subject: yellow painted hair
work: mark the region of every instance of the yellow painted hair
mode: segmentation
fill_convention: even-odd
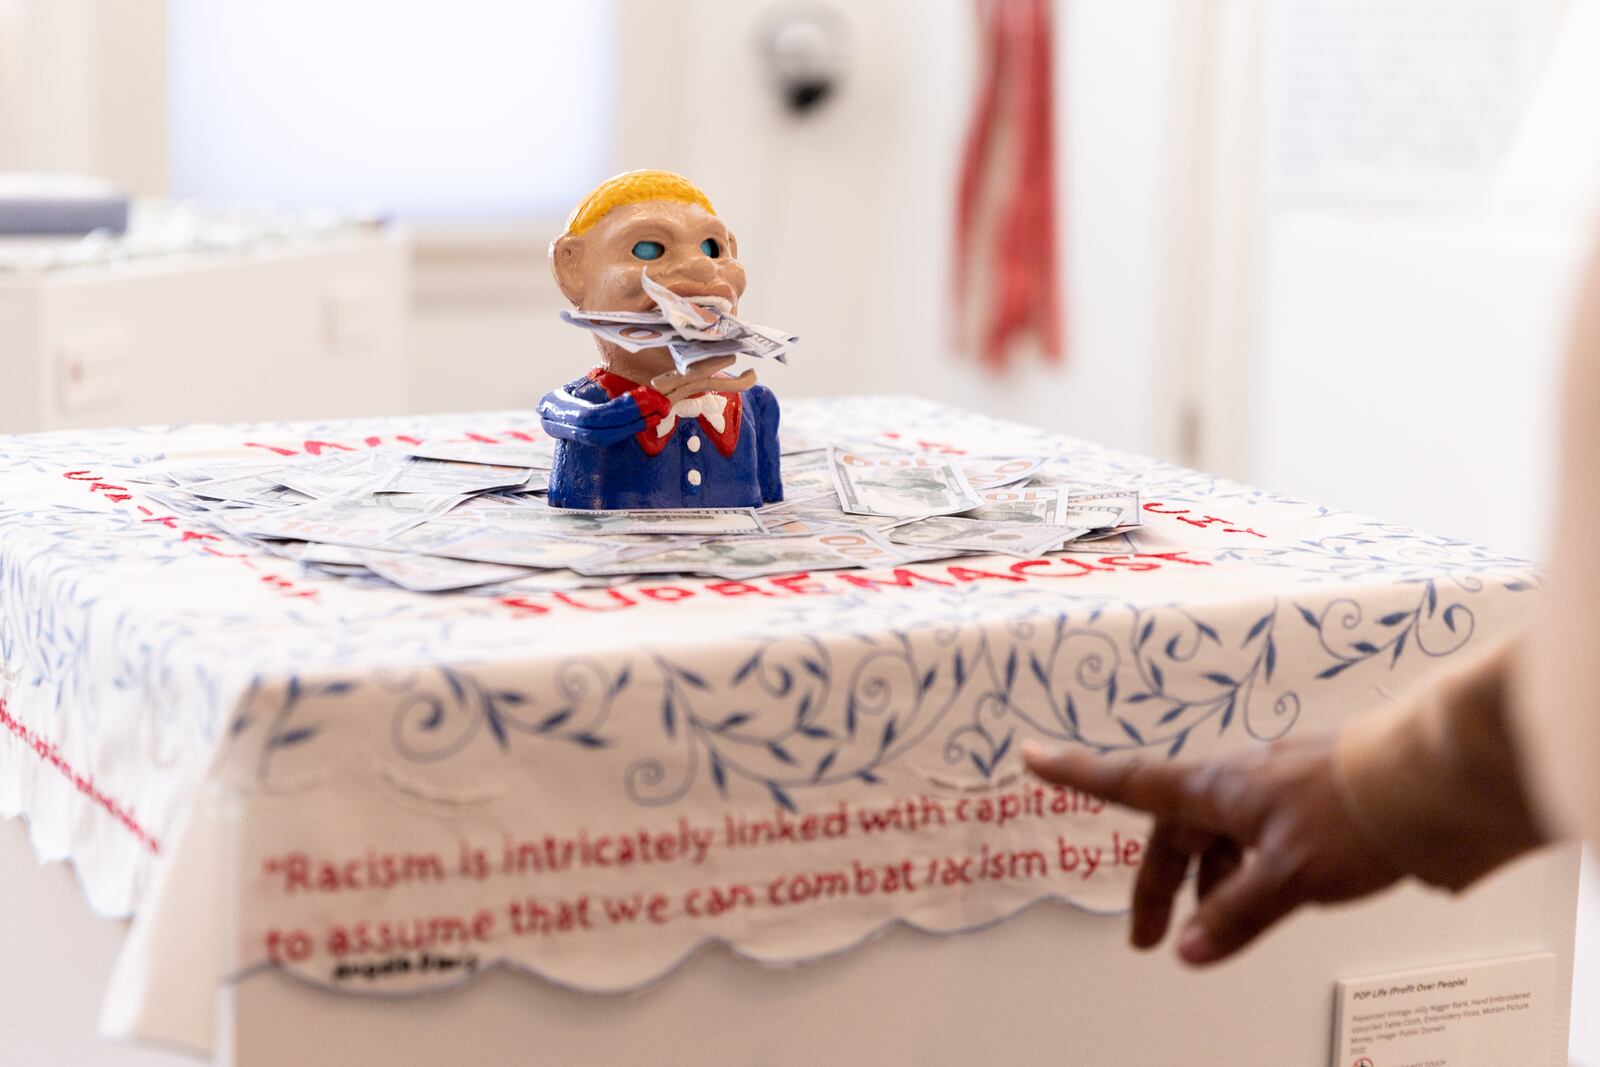
[[[578,236],[592,227],[614,208],[628,204],[657,200],[674,201],[698,205],[712,215],[717,214],[706,195],[688,179],[670,171],[645,169],[622,173],[603,182],[581,200],[568,219],[565,232]]]

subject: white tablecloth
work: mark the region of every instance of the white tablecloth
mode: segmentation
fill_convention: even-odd
[[[1140,823],[1022,776],[1017,748],[1028,737],[1175,759],[1321,727],[1520,625],[1535,579],[1528,564],[1484,549],[905,397],[788,404],[788,426],[823,439],[842,426],[900,447],[1052,456],[1052,475],[1139,487],[1146,521],[1131,552],[1078,551],[1029,561],[999,557],[732,582],[646,579],[620,588],[493,597],[412,595],[321,578],[166,512],[118,472],[147,461],[323,453],[410,438],[522,440],[539,432],[527,413],[232,427],[196,426],[0,438],[0,812],[26,814],[40,856],[71,859],[97,912],[137,917],[104,1010],[109,1031],[211,1048],[216,983],[270,964],[331,988],[380,994],[446,985],[503,962],[585,991],[649,984],[709,941],[764,961],[793,962],[847,950],[893,922],[951,934],[998,922],[1043,899],[1067,901],[1091,916],[1121,911],[1139,855]]]

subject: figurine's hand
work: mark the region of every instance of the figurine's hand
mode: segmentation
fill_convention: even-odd
[[[708,392],[735,392],[747,390],[756,383],[755,371],[747,370],[735,378],[717,377],[719,373],[735,363],[737,357],[730,355],[700,361],[690,366],[687,372],[669,371],[652,379],[651,386],[666,397],[671,403]]]

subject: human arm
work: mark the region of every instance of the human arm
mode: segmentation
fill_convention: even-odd
[[[1352,720],[1341,732],[1334,751],[1335,771],[1348,810],[1367,841],[1402,871],[1432,885],[1459,892],[1499,866],[1547,841],[1534,812],[1512,721],[1513,675],[1524,646],[1513,642],[1392,708]]]
[[[1167,933],[1177,895],[1193,866],[1197,868],[1198,910],[1179,935],[1178,954],[1192,965],[1215,963],[1238,951],[1279,920],[1306,903],[1335,903],[1378,892],[1402,876],[1363,838],[1343,800],[1334,771],[1334,738],[1322,736],[1293,739],[1210,762],[1171,762],[1133,758],[1112,760],[1076,750],[1049,750],[1030,742],[1023,750],[1028,767],[1042,779],[1156,816],[1133,890],[1130,939],[1136,948],[1154,948]]]
[[[1600,253],[1598,249],[1582,287],[1560,392],[1562,410],[1556,493],[1559,515],[1554,527],[1549,578],[1540,594],[1542,602],[1523,655],[1512,678],[1513,729],[1530,765],[1540,770],[1529,778],[1535,804],[1554,832],[1600,843],[1600,662],[1600,553],[1594,540],[1600,527],[1600,364]]]
[[[1386,711],[1355,720],[1337,734],[1295,738],[1219,760],[1192,763],[1098,759],[1080,752],[1024,750],[1030,769],[1046,779],[1156,816],[1134,891],[1130,940],[1139,948],[1154,947],[1165,935],[1177,895],[1192,866],[1198,865],[1198,909],[1179,937],[1178,953],[1191,964],[1207,964],[1227,958],[1302,905],[1346,902],[1382,890],[1406,875],[1456,891],[1546,840],[1529,807],[1510,731],[1506,695],[1514,649],[1505,647]]]

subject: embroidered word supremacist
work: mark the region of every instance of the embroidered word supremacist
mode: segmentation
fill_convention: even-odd
[[[1102,556],[1091,560],[1079,558],[1024,559],[997,570],[952,565],[943,567],[895,568],[888,577],[860,571],[837,571],[815,576],[806,571],[749,581],[713,581],[690,586],[646,584],[613,589],[499,597],[497,602],[525,616],[542,616],[560,608],[592,612],[624,610],[652,603],[675,603],[699,597],[781,597],[831,595],[857,590],[913,589],[924,586],[949,587],[983,581],[1014,583],[1082,578],[1097,573],[1152,572],[1174,565],[1210,568],[1211,562],[1190,557],[1183,551]]]

